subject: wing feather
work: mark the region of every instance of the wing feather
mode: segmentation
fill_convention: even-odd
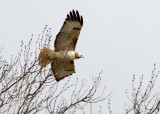
[[[59,81],[64,78],[68,76],[73,74],[74,72],[75,74],[75,70],[74,61],[71,61],[59,59],[55,59],[53,63],[52,61],[51,68],[51,69],[53,73],[56,80]]]
[[[67,51],[65,50],[70,51],[68,50],[74,51],[76,46],[77,41],[80,33],[80,31],[83,25],[83,17],[79,15],[79,13],[77,10],[75,13],[74,9],[71,13],[71,10],[69,14],[68,14],[66,19],[59,33],[57,34],[54,47],[55,47],[55,51],[59,51],[63,50]]]

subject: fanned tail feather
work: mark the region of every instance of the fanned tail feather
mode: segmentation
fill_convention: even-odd
[[[55,53],[54,51],[46,47],[43,47],[40,51],[38,59],[38,63],[41,67],[45,67],[49,64],[54,61]]]

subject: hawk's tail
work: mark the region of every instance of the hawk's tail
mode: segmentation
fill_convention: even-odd
[[[38,59],[38,63],[41,67],[45,67],[46,66],[52,62],[53,62],[55,54],[56,53],[52,50],[46,47],[43,47],[40,51]]]

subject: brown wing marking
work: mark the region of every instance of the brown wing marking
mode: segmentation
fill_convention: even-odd
[[[52,61],[51,68],[51,69],[53,73],[56,80],[59,81],[64,78],[68,76],[73,74],[74,72],[75,74],[75,70],[74,61],[71,61],[59,59],[55,59],[53,63]]]
[[[69,51],[70,50],[74,51],[76,46],[77,41],[80,33],[80,31],[83,25],[83,17],[79,15],[79,12],[77,11],[75,12],[74,10],[68,14],[66,19],[59,33],[57,34],[56,39],[54,43],[55,51],[65,50]]]

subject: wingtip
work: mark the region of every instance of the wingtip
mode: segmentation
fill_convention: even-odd
[[[58,82],[66,78],[67,77],[71,76],[73,73],[77,73],[76,72],[75,70],[74,72],[70,74],[65,76],[62,78],[58,78],[55,76],[54,76],[56,81]]]
[[[73,8],[73,10],[68,13],[70,14],[67,14],[67,16],[66,20],[74,20],[80,22],[80,23],[83,27],[83,18],[81,14],[81,17],[78,11],[79,10],[74,10]]]
[[[83,25],[83,16],[81,16],[81,22],[80,20],[82,27]]]
[[[58,82],[61,80],[56,78],[54,79]]]

